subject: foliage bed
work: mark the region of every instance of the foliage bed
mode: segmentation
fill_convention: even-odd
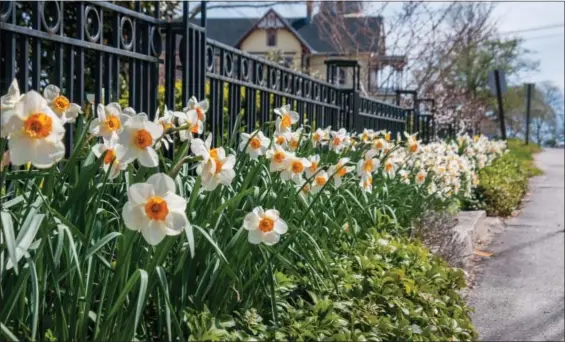
[[[238,311],[222,319],[214,317],[209,311],[197,312],[190,310],[185,312],[184,332],[195,340],[307,340],[312,341],[329,340],[336,341],[371,340],[435,341],[458,340],[473,340],[477,338],[469,316],[469,309],[456,291],[466,286],[462,270],[450,268],[442,259],[432,255],[421,245],[404,238],[396,238],[372,229],[355,244],[350,238],[335,248],[335,262],[329,266],[331,277],[324,278],[324,290],[314,290],[309,279],[302,271],[303,267],[298,267],[299,274],[295,275],[279,272],[275,273],[279,326],[275,326],[270,318],[269,306],[267,302],[261,309],[249,309],[243,312]]]

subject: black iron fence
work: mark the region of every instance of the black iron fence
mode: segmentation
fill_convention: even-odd
[[[408,109],[360,96],[358,86],[345,88],[334,83],[319,80],[217,42],[206,36],[206,5],[202,2],[201,25],[195,25],[189,21],[188,2],[183,2],[183,21],[171,23],[162,19],[158,2],[136,2],[128,8],[130,2],[78,1],[52,1],[46,2],[2,1],[0,16],[0,93],[4,94],[13,78],[17,78],[23,92],[33,89],[42,90],[48,83],[57,84],[72,102],[85,105],[88,93],[94,94],[94,104],[120,101],[148,114],[152,118],[161,102],[173,109],[185,105],[190,96],[210,98],[210,106],[207,125],[216,143],[229,139],[236,130],[235,124],[239,121],[241,130],[251,131],[274,119],[273,109],[289,103],[300,115],[300,122],[313,128],[331,126],[335,129],[342,127],[359,132],[364,128],[377,130],[386,129],[395,133],[404,131],[419,132],[425,141],[433,137],[433,118]],[[72,128],[68,127],[66,141],[68,148],[73,144]],[[164,86],[164,94],[160,93],[159,88]]]

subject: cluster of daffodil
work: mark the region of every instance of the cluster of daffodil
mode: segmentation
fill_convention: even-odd
[[[293,127],[299,120],[299,114],[291,110],[290,104],[274,110],[276,115],[275,130],[272,141],[261,130],[240,134],[239,152],[257,163],[269,163],[269,172],[280,175],[280,179],[299,188],[303,200],[307,201],[320,192],[340,188],[344,182],[356,182],[364,193],[372,193],[375,176],[413,185],[420,191],[427,191],[428,196],[444,199],[463,194],[468,196],[477,181],[476,171],[487,165],[505,150],[504,143],[490,141],[484,137],[460,136],[456,143],[434,142],[423,146],[414,134],[392,137],[390,132],[366,130],[359,134],[352,134],[343,129],[333,131],[330,127],[311,130],[306,125],[293,131]],[[203,191],[213,191],[220,186],[229,187],[236,176],[236,153],[228,154],[223,147],[213,147],[211,134],[204,139],[198,138],[204,131],[208,101],[199,101],[193,97],[182,111],[163,109],[152,122],[145,113],[138,113],[132,108],[123,108],[117,103],[99,104],[96,109],[97,117],[90,122],[89,133],[100,140],[91,148],[95,156],[103,159],[102,167],[110,179],[114,179],[135,160],[143,167],[152,168],[159,166],[159,149],[170,149],[173,141],[189,142],[192,153],[198,157],[197,173],[200,177]],[[61,161],[65,153],[64,136],[66,123],[73,123],[82,110],[66,98],[55,85],[46,86],[42,95],[33,90],[21,95],[15,80],[7,93],[1,100],[1,119],[2,137],[7,138],[11,163],[17,166],[30,163],[37,168],[48,168]],[[127,228],[141,232],[148,244],[157,245],[166,235],[177,235],[189,224],[186,213],[187,200],[175,194],[175,181],[165,173],[155,173],[144,182],[131,185],[128,191],[128,202],[123,206],[122,215]],[[243,226],[248,232],[248,242],[274,245],[289,228],[277,210],[257,207],[245,216]]]

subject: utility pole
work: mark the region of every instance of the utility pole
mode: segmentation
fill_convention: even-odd
[[[526,91],[526,129],[525,144],[527,145],[529,144],[530,126],[531,101],[531,99],[533,92],[534,88],[534,84],[532,83],[527,83],[526,85],[525,83]]]
[[[502,139],[506,140],[506,130],[505,125],[503,105],[502,98],[502,93],[506,91],[506,83],[504,71],[496,69],[489,72],[488,78],[488,82],[491,93],[497,97],[498,106],[498,110],[500,125]]]

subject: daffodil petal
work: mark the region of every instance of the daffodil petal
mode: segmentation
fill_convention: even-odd
[[[166,223],[167,230],[166,235],[177,235],[181,233],[188,224],[188,220],[186,216],[183,212],[170,211],[166,218],[165,225]]]
[[[155,195],[154,187],[150,184],[144,183],[138,183],[130,186],[127,193],[129,201],[136,205],[143,204],[147,201],[147,199]]]
[[[146,183],[153,185],[154,190],[156,195],[163,197],[169,193],[173,193],[174,196],[175,188],[175,184],[173,179],[169,176],[163,173],[156,173],[147,179]]]
[[[262,239],[264,244],[269,245],[273,245],[280,241],[280,235],[275,232],[271,231],[272,232],[264,233]]]
[[[150,245],[156,245],[160,243],[164,239],[167,234],[167,229],[165,225],[162,221],[151,220],[141,231],[144,238]]]
[[[182,197],[176,194],[172,193],[169,193],[165,195],[164,194],[163,198],[167,203],[168,208],[172,211],[185,212],[187,203],[186,201],[187,200]]]
[[[135,204],[131,202],[126,202],[122,210],[122,215],[126,228],[131,229],[129,230],[139,231],[149,223],[149,220],[145,214],[143,204]]]
[[[248,242],[252,244],[260,244],[262,241],[262,232],[257,229],[255,230],[250,230],[248,233]]]

